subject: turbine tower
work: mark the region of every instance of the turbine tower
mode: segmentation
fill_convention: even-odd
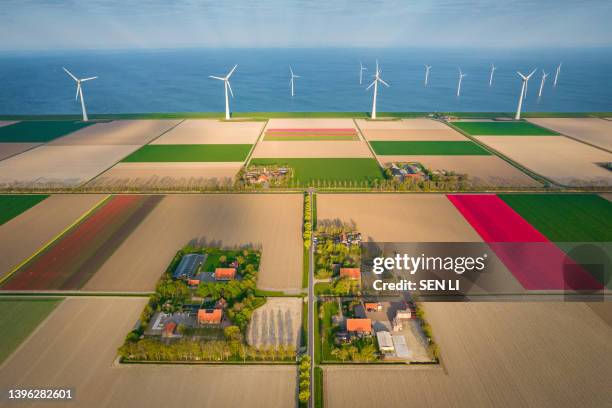
[[[492,86],[494,73],[497,68],[494,64],[491,64],[490,69],[489,87],[491,87]]]
[[[72,79],[76,81],[77,85],[75,99],[76,101],[80,96],[81,105],[82,109],[83,121],[86,122],[88,121],[88,117],[84,101],[83,93],[81,83],[98,78],[97,76],[87,78],[79,79],[74,75],[67,69],[64,66],[63,69]]]
[[[381,70],[379,68],[378,61],[376,61],[376,73],[375,73],[373,82],[365,89],[368,90],[373,86],[374,86],[373,95],[373,100],[371,117],[372,119],[376,119],[376,109],[377,99],[378,85],[379,82],[384,85],[388,87],[390,86],[383,80],[380,77]]]
[[[538,97],[541,97],[543,92],[544,85],[547,77],[549,74],[550,73],[546,73],[543,69],[542,72],[542,74],[541,81],[539,89]]]
[[[430,65],[425,65],[425,76],[424,85],[426,86],[428,85],[428,81],[430,69],[433,67]]]
[[[517,111],[515,116],[515,120],[519,120],[520,118],[522,108],[522,104],[526,90],[528,81],[530,78],[535,72],[537,68],[530,73],[530,74],[526,76],[522,74],[523,73],[517,71],[517,73],[522,79],[522,83],[520,97],[519,96]]]
[[[228,120],[230,119],[229,101],[228,90],[232,97],[234,97],[229,80],[231,76],[238,66],[237,63],[225,77],[209,76],[211,78],[219,80],[224,81],[225,99],[225,119]]]
[[[359,80],[359,84],[362,85],[363,75],[363,71],[367,70],[367,68],[362,65],[362,62],[360,62],[360,67]]]
[[[293,98],[294,94],[294,78],[300,78],[300,76],[293,73],[291,66],[290,67],[290,81],[291,95]]]
[[[457,92],[457,96],[460,96],[462,80],[467,74],[464,74],[459,66],[459,74]]]
[[[559,63],[559,64],[556,69],[554,80],[553,86],[556,87],[562,64],[563,63]]]

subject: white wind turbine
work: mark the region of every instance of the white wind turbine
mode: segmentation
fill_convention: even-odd
[[[556,69],[553,85],[555,88],[557,85],[557,83],[561,68],[562,63],[559,63],[559,64]]]
[[[541,81],[539,89],[538,97],[541,97],[543,92],[544,85],[547,77],[549,74],[550,73],[546,73],[543,69],[542,72],[542,74]]]
[[[362,85],[363,77],[363,71],[365,71],[368,69],[362,65],[362,62],[360,62],[360,67],[359,80],[359,84]]]
[[[467,74],[464,74],[459,66],[459,75],[457,91],[457,96],[460,96],[462,80]]]
[[[527,83],[530,78],[535,72],[537,68],[536,67],[530,74],[526,76],[521,73],[522,72],[517,71],[517,74],[522,78],[522,82],[521,91],[518,103],[517,111],[515,116],[515,120],[519,120],[520,118],[522,108],[522,104],[527,87]]]
[[[211,78],[224,81],[225,99],[225,119],[228,120],[230,119],[229,101],[228,90],[232,97],[234,97],[229,80],[231,76],[238,66],[237,63],[225,77],[209,76]]]
[[[300,78],[300,76],[299,75],[295,75],[290,65],[290,79],[291,95],[293,98],[294,94],[294,78]]]
[[[81,105],[82,109],[83,121],[86,122],[88,121],[88,117],[84,101],[83,93],[81,83],[98,78],[97,76],[87,78],[79,79],[74,75],[67,69],[64,66],[63,69],[70,77],[76,81],[77,85],[75,100],[77,100],[80,96]]]
[[[373,82],[365,89],[368,90],[373,86],[374,86],[373,95],[373,100],[371,117],[372,119],[376,119],[376,108],[377,100],[378,84],[379,82],[384,85],[388,87],[390,86],[383,80],[380,77],[381,70],[379,68],[378,61],[376,61],[376,73],[375,73]]]
[[[494,64],[491,64],[490,70],[489,87],[491,87],[492,86],[494,73],[497,68]]]
[[[425,76],[424,85],[426,86],[428,85],[428,81],[430,69],[433,67],[430,65],[425,65]]]

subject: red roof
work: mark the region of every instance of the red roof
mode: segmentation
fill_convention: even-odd
[[[222,317],[222,309],[199,309],[198,312],[198,323],[203,324],[220,324]]]
[[[347,332],[370,333],[372,332],[372,324],[371,319],[364,318],[358,319],[360,318],[350,318],[346,320]]]
[[[215,279],[220,280],[231,280],[235,278],[236,274],[236,268],[216,268],[215,271]]]
[[[347,277],[350,279],[361,279],[360,268],[340,268],[340,278]]]
[[[165,325],[163,330],[165,334],[169,334],[167,335],[174,333],[175,328],[176,330],[177,324],[174,322],[170,322]]]
[[[365,306],[365,309],[369,311],[372,310],[378,310],[378,309],[380,305],[379,303],[374,303],[366,302],[364,306]]]

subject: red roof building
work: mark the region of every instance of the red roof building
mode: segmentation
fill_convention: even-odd
[[[177,326],[177,324],[176,323],[171,321],[164,326],[162,334],[162,337],[172,337]]]
[[[371,319],[365,318],[350,318],[346,320],[346,328],[349,333],[357,333],[372,334],[372,324]]]
[[[220,324],[222,319],[222,315],[223,313],[221,309],[199,309],[198,312],[198,324]]]
[[[346,277],[350,279],[359,280],[361,280],[361,277],[360,268],[340,268],[340,278],[342,278]]]
[[[236,268],[217,268],[215,269],[214,278],[217,280],[231,280],[235,279],[236,273]]]

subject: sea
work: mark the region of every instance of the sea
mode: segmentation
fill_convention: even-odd
[[[76,83],[62,71],[63,65],[80,77],[99,76],[84,84],[85,102],[90,113],[209,112],[224,111],[224,93],[222,81],[210,79],[208,75],[223,76],[237,63],[238,67],[230,80],[235,97],[230,101],[232,112],[286,111],[336,111],[369,112],[372,102],[372,89],[366,90],[379,60],[382,78],[390,87],[379,86],[378,111],[450,112],[454,111],[509,112],[516,110],[521,84],[517,70],[526,73],[537,69],[528,84],[528,92],[523,105],[524,111],[563,112],[612,111],[612,48],[564,49],[527,49],[523,50],[394,48],[381,49],[335,48],[300,49],[187,49],[0,52],[0,115],[26,114],[79,114],[81,105],[75,100]],[[300,77],[295,79],[295,97],[290,95],[289,66]],[[459,66],[465,75],[460,96],[456,95]],[[538,95],[543,70],[548,73],[542,96]],[[432,66],[428,86],[424,84],[425,64]],[[496,65],[493,86],[489,86],[490,64]],[[360,61],[367,68],[361,85],[359,79]],[[557,85],[553,86],[555,68],[562,63]]]

